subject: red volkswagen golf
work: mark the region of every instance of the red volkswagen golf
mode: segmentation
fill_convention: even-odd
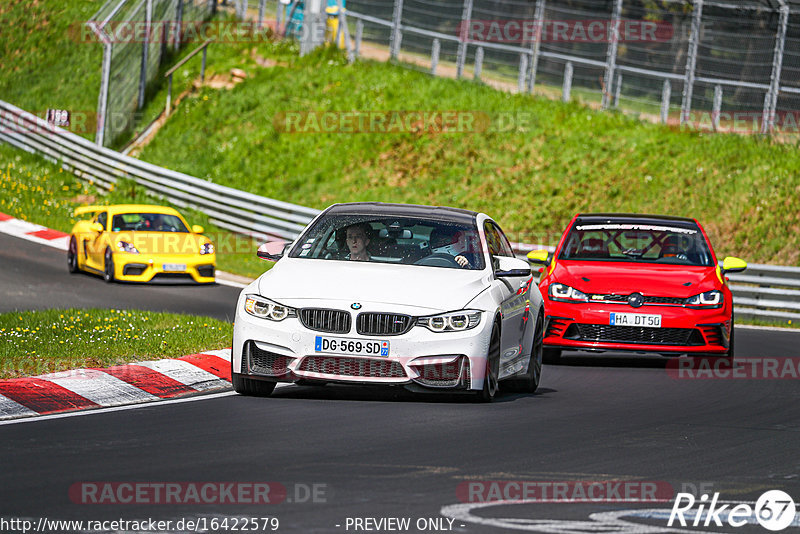
[[[618,351],[651,352],[668,356],[691,355],[716,355],[734,358],[734,328],[732,296],[725,277],[726,273],[744,271],[746,262],[729,256],[720,267],[707,236],[695,219],[661,216],[622,214],[579,214],[572,219],[552,256],[542,249],[528,254],[529,261],[546,266],[539,286],[545,301],[547,327],[544,340],[546,361],[553,362],[560,358],[562,350]]]

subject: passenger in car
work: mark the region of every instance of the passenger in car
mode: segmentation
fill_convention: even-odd
[[[346,228],[346,244],[349,250],[348,259],[358,261],[370,261],[371,257],[367,250],[370,241],[369,236],[371,229],[367,223],[357,223]]]

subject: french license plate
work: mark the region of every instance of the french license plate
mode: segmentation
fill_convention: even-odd
[[[167,272],[181,272],[186,271],[186,264],[169,264],[165,263],[164,265],[163,263],[163,270]]]
[[[315,352],[347,355],[370,356],[389,356],[389,342],[381,340],[366,340],[320,336],[316,336],[315,343]]]
[[[615,326],[633,326],[638,327],[661,328],[661,315],[660,315],[625,313],[610,313],[610,320],[609,324]]]

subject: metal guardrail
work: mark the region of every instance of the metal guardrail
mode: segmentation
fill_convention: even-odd
[[[208,215],[213,224],[231,231],[263,239],[276,238],[294,239],[319,211],[314,209],[264,197],[217,184],[145,162],[97,145],[71,132],[55,127],[38,117],[0,100],[0,140],[54,162],[61,162],[64,168],[86,180],[91,180],[99,187],[107,190],[120,179],[129,179],[147,189],[151,194],[163,197],[178,206],[192,208]]]
[[[60,162],[65,169],[107,190],[120,179],[130,179],[147,189],[150,194],[160,196],[181,207],[190,207],[206,214],[215,225],[237,233],[265,239],[275,238],[294,239],[305,226],[318,214],[318,210],[272,199],[220,185],[145,162],[97,145],[77,135],[49,124],[44,120],[14,106],[0,100],[0,140],[54,162]],[[800,268],[755,264],[751,264],[744,273],[729,275],[738,315],[769,319],[800,319]],[[515,252],[523,255],[534,248],[553,248],[519,243],[514,243]]]
[[[800,319],[800,268],[757,264],[750,264],[745,272],[729,275],[731,289],[734,294],[735,310],[737,315],[768,319],[783,319],[796,320]]]

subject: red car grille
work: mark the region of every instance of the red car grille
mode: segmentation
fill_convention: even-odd
[[[659,305],[672,305],[681,306],[685,304],[686,299],[673,297],[649,296],[644,296],[644,304]],[[620,295],[600,294],[598,295],[592,295],[592,297],[602,297],[602,301],[609,302],[627,303],[629,295]]]
[[[698,329],[684,328],[648,328],[628,326],[620,326],[574,323],[568,328],[563,337],[567,339],[595,342],[603,342],[657,345],[682,345],[689,346],[706,344]]]
[[[333,356],[308,356],[300,364],[298,371],[349,377],[394,378],[403,378],[407,376],[400,362],[383,359],[357,358]]]

